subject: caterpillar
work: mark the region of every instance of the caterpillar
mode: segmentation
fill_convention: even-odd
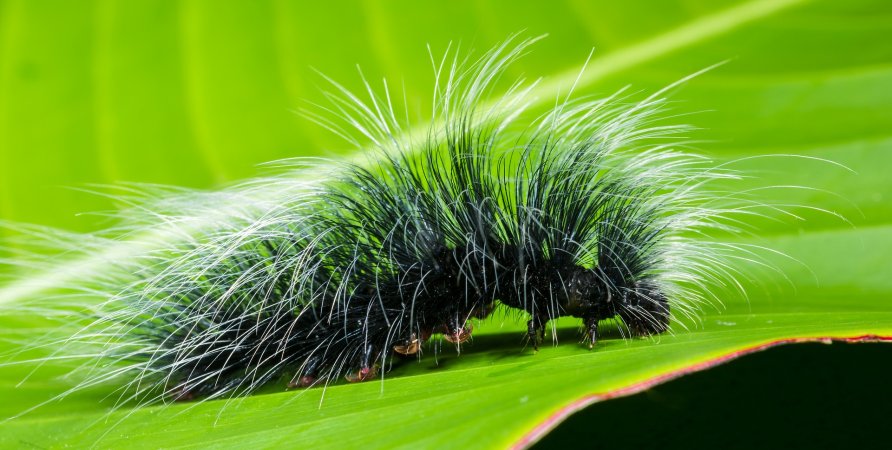
[[[668,331],[674,316],[695,318],[700,307],[718,301],[709,286],[735,285],[733,261],[742,248],[705,239],[716,231],[734,231],[747,208],[730,206],[741,197],[710,187],[715,180],[734,180],[741,176],[687,151],[689,125],[669,123],[671,106],[664,95],[676,83],[639,101],[626,89],[605,98],[571,98],[572,91],[550,111],[535,117],[524,111],[535,84],[519,80],[496,94],[506,67],[526,52],[534,40],[508,41],[473,60],[448,51],[434,66],[436,84],[430,128],[413,134],[387,91],[377,93],[364,78],[367,100],[330,79],[329,103],[304,110],[307,117],[357,145],[374,148],[370,164],[292,161],[284,165],[297,169],[249,182],[219,194],[165,194],[148,217],[158,220],[172,217],[162,210],[223,215],[218,227],[182,242],[145,255],[139,267],[122,267],[118,274],[83,287],[108,299],[93,308],[94,322],[65,340],[65,348],[84,347],[86,378],[77,388],[123,379],[121,400],[147,403],[248,394],[271,380],[288,377],[290,387],[306,388],[339,380],[364,381],[380,376],[398,355],[421,356],[426,343],[436,334],[459,347],[472,336],[471,319],[484,319],[500,308],[527,317],[527,343],[537,351],[549,323],[565,315],[581,319],[584,344],[596,347],[601,323],[615,320],[629,336],[652,336]],[[320,182],[301,181],[312,173]]]

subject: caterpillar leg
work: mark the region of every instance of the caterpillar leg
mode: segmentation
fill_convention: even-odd
[[[367,381],[376,377],[377,375],[377,366],[364,366],[354,373],[350,373],[345,376],[346,380],[351,383]]]
[[[305,388],[313,386],[317,381],[320,359],[317,357],[310,357],[302,370],[301,370],[300,375],[290,381],[287,386],[289,388]]]
[[[540,344],[542,340],[542,333],[544,326],[544,324],[539,318],[535,317],[527,322],[527,335],[531,344],[533,348],[534,352],[537,352]]]
[[[369,380],[375,378],[378,370],[377,365],[373,364],[372,363],[374,353],[372,345],[367,345],[362,358],[360,369],[354,373],[348,373],[345,378],[350,382],[360,382]]]
[[[393,351],[399,354],[404,355],[415,355],[420,351],[422,340],[417,337],[413,332],[409,339],[402,344],[394,345],[393,347]]]
[[[460,344],[468,341],[472,336],[473,328],[472,324],[462,319],[457,319],[451,323],[448,323],[442,326],[444,337],[448,342],[455,344]],[[464,316],[459,315],[459,317],[472,317],[480,319],[485,319],[495,310],[495,303],[489,303],[478,306],[470,311],[470,313]]]
[[[460,344],[469,340],[472,336],[473,326],[469,323],[465,323],[464,325],[457,327],[447,327],[444,336],[447,341],[454,344]]]
[[[597,342],[598,336],[598,317],[594,316],[589,316],[584,320],[585,330],[585,336],[584,340],[588,345],[589,349],[593,348]]]
[[[393,345],[393,351],[402,355],[409,356],[414,355],[421,351],[421,346],[430,338],[433,333],[433,331],[429,329],[422,329],[420,332],[420,336],[413,333],[405,340],[400,344]]]
[[[194,400],[196,397],[193,391],[187,389],[187,388],[183,388],[171,393],[171,399],[175,402],[184,402]]]
[[[315,376],[307,375],[303,375],[291,381],[287,384],[288,389],[303,388],[307,388],[312,386],[316,383],[317,379]]]
[[[413,336],[409,341],[402,345],[393,345],[393,351],[399,354],[408,356],[417,354],[420,349],[421,345],[421,341]]]

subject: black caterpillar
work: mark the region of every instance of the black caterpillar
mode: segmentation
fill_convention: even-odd
[[[729,279],[731,271],[722,259],[735,248],[702,239],[713,229],[731,228],[724,217],[734,210],[709,206],[723,195],[706,188],[712,180],[734,178],[734,174],[708,166],[704,159],[679,151],[689,127],[663,123],[668,104],[658,93],[634,103],[625,92],[603,99],[567,100],[518,129],[526,96],[535,84],[513,83],[501,97],[491,94],[506,65],[523,53],[531,41],[515,45],[506,43],[473,62],[455,60],[438,64],[435,112],[431,127],[420,140],[404,130],[388,94],[380,98],[369,87],[367,103],[334,82],[330,106],[317,106],[308,116],[341,135],[349,136],[341,122],[357,130],[379,150],[371,165],[338,165],[320,185],[300,184],[289,175],[258,180],[230,191],[232,198],[274,186],[295,192],[286,201],[254,206],[252,214],[231,216],[231,226],[151,256],[156,262],[130,272],[133,282],[98,308],[99,319],[70,341],[101,342],[88,365],[87,386],[122,376],[128,379],[122,398],[143,402],[207,398],[250,392],[270,380],[291,375],[291,387],[307,387],[341,378],[360,382],[375,377],[395,354],[417,355],[434,333],[459,345],[471,336],[470,318],[486,318],[499,305],[528,313],[529,344],[538,349],[547,322],[566,315],[582,319],[586,344],[596,345],[600,321],[616,320],[633,336],[660,334],[670,327],[670,311],[687,317],[711,298],[707,285]],[[181,210],[191,207],[188,194],[178,199]],[[305,175],[326,165],[301,169]]]

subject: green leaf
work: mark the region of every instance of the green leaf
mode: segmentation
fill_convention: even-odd
[[[652,340],[623,340],[614,332],[591,351],[577,344],[576,323],[561,320],[557,347],[544,347],[537,355],[523,348],[521,326],[510,316],[485,322],[459,356],[449,351],[395,367],[383,381],[322,389],[257,395],[231,402],[219,401],[107,413],[110,402],[100,402],[115,386],[79,392],[1,425],[0,446],[202,447],[287,446],[315,447],[503,447],[528,443],[564,416],[586,404],[635,391],[768,345],[814,339],[874,339],[892,335],[892,282],[886,273],[892,248],[891,136],[892,61],[892,5],[884,1],[815,2],[788,0],[649,2],[540,4],[515,2],[432,5],[366,2],[333,9],[294,2],[33,2],[0,0],[0,217],[86,231],[106,225],[100,220],[71,217],[74,213],[115,207],[108,200],[58,188],[98,182],[143,181],[207,188],[255,174],[254,164],[285,157],[343,152],[344,145],[314,126],[291,116],[288,109],[319,98],[312,66],[353,88],[360,86],[352,65],[358,62],[366,75],[405,81],[407,96],[425,106],[432,82],[424,43],[441,52],[450,40],[484,50],[522,28],[532,35],[551,33],[508,74],[546,77],[536,93],[539,106],[547,106],[571,85],[592,45],[598,49],[576,92],[604,95],[626,84],[651,91],[727,58],[731,62],[694,80],[673,96],[686,111],[711,111],[685,119],[703,128],[701,150],[719,161],[755,156],[738,166],[757,174],[751,185],[804,185],[818,190],[765,190],[765,198],[837,212],[852,223],[818,211],[800,211],[804,219],[759,220],[759,236],[733,236],[728,239],[785,252],[799,262],[778,256],[771,261],[783,274],[753,268],[746,301],[729,296],[725,310],[705,312],[702,322]],[[0,417],[11,416],[70,387],[62,363],[48,363],[18,387],[32,367],[0,367]],[[141,250],[140,245],[126,242],[88,260],[62,261],[56,271],[30,273],[0,286],[0,304],[7,308],[105,264],[104,257]],[[5,339],[26,339],[40,331],[41,319],[0,318]],[[758,157],[777,153],[833,160],[855,171],[804,158]]]

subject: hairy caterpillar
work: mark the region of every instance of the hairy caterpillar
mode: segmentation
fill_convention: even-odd
[[[512,134],[532,86],[517,82],[485,105],[505,67],[525,51],[531,40],[512,46],[508,42],[475,61],[445,60],[438,64],[434,124],[421,139],[408,134],[386,91],[382,97],[369,88],[367,102],[332,81],[338,92],[309,116],[349,140],[351,126],[379,150],[372,166],[344,165],[331,169],[310,165],[304,172],[325,170],[323,184],[307,186],[283,176],[240,187],[238,199],[253,199],[270,189],[296,189],[286,202],[248,206],[244,216],[228,216],[228,227],[150,255],[122,290],[118,278],[89,287],[110,297],[96,308],[99,318],[68,342],[91,344],[85,386],[124,377],[123,399],[144,402],[243,394],[288,373],[293,387],[306,387],[344,377],[354,382],[372,379],[395,354],[418,355],[424,342],[436,333],[459,345],[471,336],[470,318],[486,318],[498,304],[529,314],[528,338],[535,349],[548,322],[563,315],[581,318],[588,346],[596,344],[600,321],[616,319],[635,337],[666,332],[671,314],[694,315],[698,306],[711,300],[708,284],[734,283],[727,260],[738,248],[699,239],[713,230],[734,227],[729,208],[729,195],[708,189],[709,182],[738,176],[677,148],[685,145],[686,125],[666,124],[664,90],[635,103],[623,91],[605,99],[568,99]],[[164,205],[182,209],[193,208],[192,196],[173,197]]]

